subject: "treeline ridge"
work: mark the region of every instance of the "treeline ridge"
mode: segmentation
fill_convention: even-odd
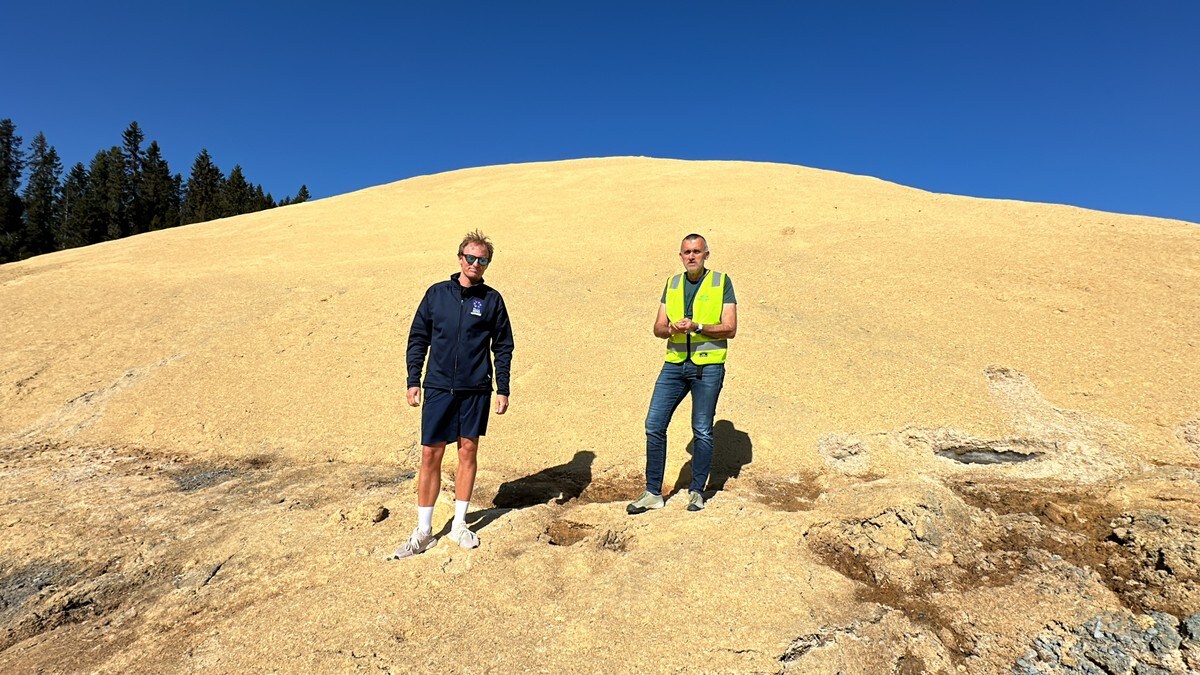
[[[97,152],[87,167],[77,162],[63,178],[63,166],[56,150],[39,131],[26,151],[11,119],[0,120],[0,264],[47,253],[147,232],[303,202],[311,198],[305,184],[295,194],[277,201],[258,184],[249,183],[238,164],[225,176],[205,148],[197,155],[186,182],[180,173],[172,174],[156,140],[144,148],[145,135],[136,121],[130,123],[122,135],[122,145]],[[20,181],[27,167],[24,190]]]

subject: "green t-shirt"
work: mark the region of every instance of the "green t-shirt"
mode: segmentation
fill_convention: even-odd
[[[683,276],[684,288],[684,298],[685,318],[692,318],[694,299],[700,286],[707,278],[711,271],[706,269],[700,280],[694,283],[690,281],[685,272]],[[723,304],[736,304],[736,298],[731,278],[726,275],[724,287]],[[668,278],[667,284],[665,284],[660,302],[666,304],[666,293],[670,282]]]

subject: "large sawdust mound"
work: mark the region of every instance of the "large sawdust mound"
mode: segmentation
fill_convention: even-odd
[[[1051,205],[937,195],[877,180],[786,165],[616,158],[481,168],[412,179],[335,198],[68,251],[0,267],[0,658],[0,671],[81,670],[104,672],[422,670],[876,672],[1069,672],[1200,669],[1200,226]],[[455,248],[463,233],[478,226],[498,244],[487,280],[505,295],[517,336],[510,414],[491,419],[471,520],[484,545],[468,552],[448,541],[410,561],[383,560],[412,528],[419,413],[403,405],[405,337],[424,288],[456,271]],[[646,408],[664,347],[650,332],[664,278],[678,271],[678,241],[691,230],[709,236],[712,268],[729,273],[737,289],[740,323],[718,412],[712,498],[705,512],[687,513],[677,498],[662,511],[628,518],[622,504],[640,491]],[[689,429],[686,402],[671,427],[667,489],[687,484]],[[438,528],[451,516],[447,491],[436,516]]]

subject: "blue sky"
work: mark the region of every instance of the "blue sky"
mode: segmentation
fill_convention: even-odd
[[[303,182],[317,198],[410,177],[470,166],[610,155],[774,161],[869,175],[937,192],[1073,204],[1110,211],[1200,220],[1200,2],[1057,2],[713,2],[163,3],[28,2],[6,4],[0,61],[6,65],[0,116],[12,118],[26,141],[42,130],[68,166],[114,144],[132,119],[161,144],[173,170],[186,175],[197,152],[205,146],[226,173],[236,163],[277,197],[294,193]]]

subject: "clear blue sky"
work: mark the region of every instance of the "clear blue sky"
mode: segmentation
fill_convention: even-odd
[[[278,198],[305,183],[316,198],[419,175],[478,165],[612,155],[776,161],[864,174],[934,191],[1059,203],[1200,221],[1200,2],[821,2],[291,2],[23,2],[2,9],[0,118],[11,117],[27,142],[40,129],[69,166],[115,143],[131,119],[162,146],[173,170],[186,175],[197,152],[205,146],[226,173],[236,164]]]

